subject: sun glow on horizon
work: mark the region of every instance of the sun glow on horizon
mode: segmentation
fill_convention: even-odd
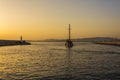
[[[95,0],[97,1],[91,0],[58,0],[32,0],[0,0],[0,39],[19,39],[19,35],[23,35],[24,39],[30,40],[53,39],[66,39],[67,37],[68,31],[68,24],[71,24],[72,32],[72,38],[76,38],[95,37],[115,37],[120,38],[120,32],[119,34],[120,26],[119,22],[120,20],[120,4],[119,6],[120,1],[116,0],[112,1],[105,0]]]

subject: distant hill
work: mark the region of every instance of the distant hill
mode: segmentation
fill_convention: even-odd
[[[74,41],[87,42],[103,42],[116,41],[120,41],[120,39],[107,37],[92,37],[94,38],[89,38],[77,39],[72,40]]]
[[[120,39],[107,37],[94,37],[92,38],[86,38],[76,39],[72,39],[72,41],[77,42],[105,42],[116,41],[120,41]],[[46,40],[36,40],[31,42],[65,42],[67,40],[63,39],[48,39]]]

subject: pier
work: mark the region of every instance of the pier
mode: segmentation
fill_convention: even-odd
[[[20,36],[20,40],[0,40],[0,46],[5,46],[18,45],[30,45],[30,43],[22,39],[22,36]]]
[[[5,46],[18,45],[30,45],[30,43],[26,41],[22,41],[22,42],[18,40],[0,40],[0,46]]]

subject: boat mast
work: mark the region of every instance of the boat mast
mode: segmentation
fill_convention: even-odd
[[[70,25],[69,23],[69,41],[71,38],[71,34],[70,29],[71,31]]]
[[[68,48],[72,48],[73,46],[73,44],[71,40],[71,32],[70,23],[69,25],[68,34],[69,32],[68,40],[66,40],[65,46]]]

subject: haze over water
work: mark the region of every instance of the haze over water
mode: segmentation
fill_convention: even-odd
[[[65,48],[64,43],[65,42],[33,42],[32,45],[20,46],[14,46],[0,47],[0,79],[3,80],[119,80],[120,78],[120,59],[119,61],[120,55],[120,47],[116,46],[100,45],[87,42],[77,42],[73,44],[75,45],[73,48],[69,49]]]

